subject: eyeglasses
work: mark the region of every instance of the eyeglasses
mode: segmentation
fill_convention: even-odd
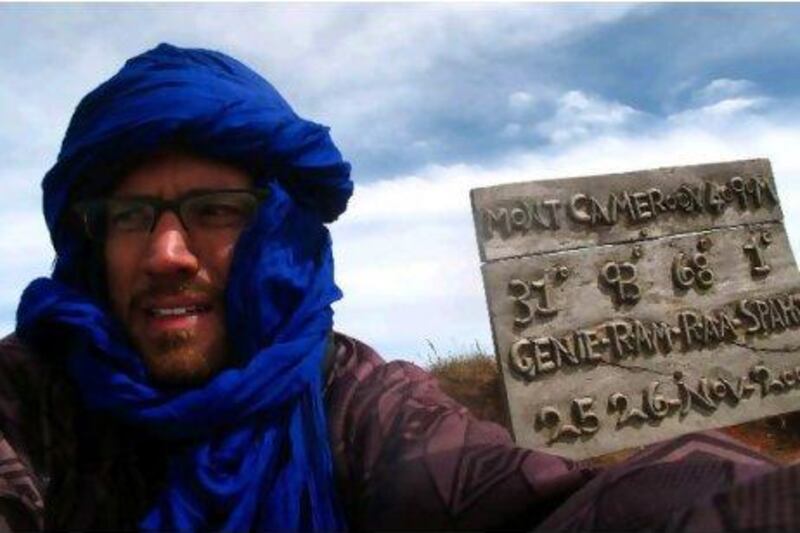
[[[188,233],[214,232],[220,230],[241,230],[251,223],[255,216],[259,205],[268,195],[267,190],[253,189],[219,189],[217,190],[195,190],[171,200],[148,196],[114,197],[85,201],[74,204],[73,209],[82,222],[84,230],[90,239],[99,240],[120,237],[124,235],[145,235],[151,233],[163,213],[169,211],[175,213]]]

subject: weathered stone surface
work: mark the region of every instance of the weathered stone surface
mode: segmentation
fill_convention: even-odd
[[[756,159],[737,162],[666,168],[600,176],[526,182],[472,190],[471,195],[480,254],[483,261],[589,246],[633,241],[644,237],[654,238],[680,233],[743,224],[782,220],[768,159]],[[724,201],[723,195],[729,195],[731,201]]]
[[[578,230],[565,224],[553,232],[548,244],[538,246],[525,235],[507,259],[488,261],[482,267],[496,351],[503,376],[517,443],[580,459],[657,441],[686,432],[733,424],[796,409],[800,402],[800,278],[784,230],[768,162],[761,160],[636,173],[628,175],[566,180],[568,197],[589,189],[598,197],[627,190],[616,181],[663,189],[677,176],[700,176],[725,184],[738,175],[747,187],[750,179],[761,180],[770,192],[751,186],[752,198],[723,193],[725,205],[716,214],[664,211],[650,221],[617,220],[618,227],[600,223]],[[489,188],[472,194],[479,243],[495,239],[481,228],[479,195],[497,198]],[[565,192],[553,181],[546,183],[551,198],[564,198]],[[533,183],[512,186],[526,195]],[[646,237],[636,237],[645,226],[650,230]],[[754,207],[757,194],[762,194],[759,210]],[[514,202],[506,190],[504,199]]]

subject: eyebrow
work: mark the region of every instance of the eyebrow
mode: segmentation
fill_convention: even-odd
[[[171,199],[172,200],[176,200],[192,196],[209,193],[224,192],[236,192],[251,191],[256,190],[251,188],[193,188]],[[162,201],[167,199],[161,196],[144,194],[120,195],[112,195],[107,198],[109,199],[120,200],[139,200],[146,201],[153,200]]]

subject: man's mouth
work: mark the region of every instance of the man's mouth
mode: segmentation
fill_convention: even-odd
[[[146,312],[149,316],[157,318],[168,317],[177,317],[205,313],[211,311],[211,305],[207,304],[196,304],[196,305],[161,307],[149,307],[145,309]]]
[[[216,292],[205,286],[187,287],[183,290],[171,288],[152,288],[134,295],[131,302],[132,315],[142,338],[155,339],[178,332],[186,333],[211,327],[214,320],[221,320],[222,304]]]
[[[186,331],[193,330],[201,326],[207,318],[212,316],[216,308],[213,302],[204,296],[195,295],[173,296],[162,298],[154,298],[140,307],[145,319],[144,325],[147,336],[159,336],[163,334],[178,331]]]

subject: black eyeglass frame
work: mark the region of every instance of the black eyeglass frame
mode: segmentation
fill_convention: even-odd
[[[170,211],[176,215],[184,229],[190,231],[181,213],[181,208],[187,200],[208,195],[223,193],[247,194],[253,196],[256,200],[256,209],[270,194],[268,189],[231,188],[227,189],[198,189],[190,191],[176,198],[169,200],[151,196],[131,196],[98,198],[76,202],[72,207],[72,211],[78,218],[85,234],[91,240],[103,239],[105,235],[96,235],[92,230],[92,218],[103,213],[110,201],[123,200],[138,202],[151,206],[154,210],[153,219],[147,233],[151,233],[166,210]]]

